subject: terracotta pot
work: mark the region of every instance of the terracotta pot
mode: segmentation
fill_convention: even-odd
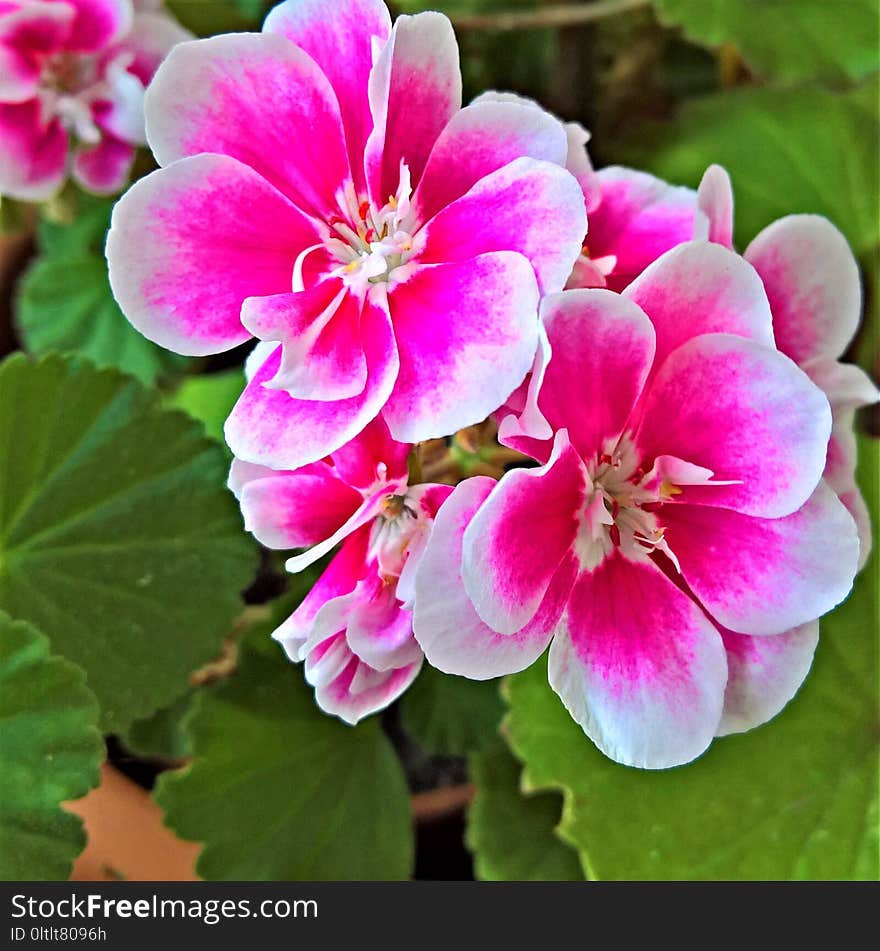
[[[177,838],[163,823],[161,810],[147,792],[108,763],[102,767],[100,786],[82,799],[66,804],[66,808],[84,820],[88,844],[74,864],[71,879],[77,881],[198,881],[194,866],[201,846]],[[468,783],[415,794],[411,798],[412,815],[416,824],[430,824],[462,812],[473,798],[475,788]]]

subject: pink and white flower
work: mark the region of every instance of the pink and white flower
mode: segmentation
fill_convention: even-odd
[[[275,468],[298,468],[343,445],[381,412],[396,440],[410,442],[440,436],[483,420],[518,386],[531,366],[537,345],[539,295],[562,289],[581,246],[586,220],[582,193],[564,166],[568,147],[561,123],[535,107],[509,102],[483,102],[462,109],[457,47],[449,20],[436,12],[400,17],[393,26],[381,0],[288,0],[270,12],[261,34],[221,36],[179,46],[160,69],[146,99],[147,138],[162,168],[135,185],[116,207],[108,243],[111,283],[125,314],[143,334],[167,348],[192,355],[226,351],[253,336],[278,345],[232,411],[225,434],[236,456]]]
[[[862,368],[839,360],[854,339],[862,314],[862,294],[858,265],[842,233],[827,219],[818,215],[798,214],[781,218],[764,229],[748,246],[743,255],[761,277],[770,302],[777,348],[795,361],[826,394],[832,408],[833,424],[824,477],[853,515],[859,530],[861,544],[860,567],[864,566],[871,549],[871,526],[867,509],[855,478],[857,448],[853,426],[856,409],[880,401],[880,392]],[[733,248],[733,193],[729,176],[721,166],[710,166],[697,190],[701,216],[697,236]]]
[[[230,474],[230,485],[240,501],[246,527],[265,546],[277,549],[307,548],[287,561],[288,570],[296,572],[312,564],[341,542],[340,549],[302,603],[274,634],[292,661],[304,661],[306,678],[314,687],[319,707],[351,724],[389,704],[409,686],[420,670],[424,654],[413,637],[411,612],[415,571],[436,513],[453,489],[441,484],[408,485],[407,459],[411,446],[392,441],[384,422],[376,419],[356,438],[325,459],[293,471],[276,471],[235,459]]]
[[[497,484],[483,477],[461,482],[440,512],[417,574],[414,627],[428,661],[446,672],[482,679],[522,670],[550,645],[548,677],[571,714],[604,753],[621,763],[650,768],[670,767],[698,757],[716,735],[750,728],[772,716],[791,698],[810,666],[817,635],[816,619],[845,598],[856,570],[858,539],[852,517],[821,478],[832,421],[824,393],[774,345],[769,304],[758,274],[736,254],[714,244],[697,242],[668,251],[620,294],[604,289],[571,290],[546,298],[541,309],[553,355],[544,371],[537,406],[553,437],[507,436],[506,443],[532,456],[540,466],[510,470]]]
[[[128,0],[0,0],[0,194],[27,201],[47,200],[61,187],[69,172],[86,190],[107,195],[122,189],[128,178],[137,146],[145,144],[143,107],[144,91],[162,59],[175,44],[192,36],[154,4],[146,7]]]
[[[564,123],[567,141],[566,166],[581,186],[588,216],[588,230],[585,234],[580,252],[566,286],[570,288],[605,287],[620,291],[663,253],[692,238],[696,224],[697,208],[696,194],[692,189],[671,185],[645,172],[621,166],[608,166],[598,171],[594,169],[587,147],[591,137],[589,132],[578,122]],[[514,102],[540,110],[540,106],[532,100],[514,94],[491,91],[480,95],[474,102]]]

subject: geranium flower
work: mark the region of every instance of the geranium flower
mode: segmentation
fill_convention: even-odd
[[[70,171],[77,182],[89,191],[106,195],[117,191],[127,182],[137,146],[144,144],[143,94],[159,63],[175,44],[192,36],[153,3],[149,7],[126,0],[1,0],[0,5],[0,194],[27,201],[47,200],[60,188]]]
[[[111,283],[126,316],[150,339],[184,354],[224,351],[254,336],[281,344],[253,379],[227,422],[226,437],[236,456],[276,468],[297,468],[344,444],[381,412],[396,440],[413,441],[444,435],[485,418],[522,382],[536,352],[538,295],[563,288],[586,228],[583,197],[574,178],[564,169],[567,141],[562,125],[542,111],[516,103],[485,102],[462,109],[457,47],[449,20],[436,12],[398,18],[393,28],[380,0],[341,0],[332,4],[288,0],[269,13],[262,33],[221,36],[179,46],[158,72],[146,100],[148,140],[162,168],[135,185],[116,207],[108,243]]]
[[[552,349],[537,404],[554,435],[553,439],[507,439],[542,465],[511,470],[497,483],[481,477],[459,484],[437,518],[416,578],[415,633],[430,663],[445,671],[478,679],[514,672],[531,664],[550,643],[549,678],[568,710],[602,751],[622,763],[654,769],[684,763],[703,753],[714,735],[750,728],[772,716],[791,698],[809,668],[817,634],[815,619],[836,605],[850,589],[859,551],[853,519],[821,478],[832,419],[826,398],[802,371],[774,348],[770,310],[759,277],[740,257],[714,244],[689,242],[665,254],[619,295],[605,289],[572,290],[548,297],[541,308]]]
[[[827,395],[832,409],[833,424],[824,476],[854,517],[861,537],[860,567],[864,566],[871,549],[871,525],[867,507],[855,479],[857,449],[853,426],[856,409],[880,401],[880,392],[861,367],[839,361],[855,336],[862,314],[862,294],[858,265],[843,234],[827,219],[818,215],[798,214],[781,218],[764,229],[746,249],[743,256],[759,272],[770,302],[777,348],[796,362]],[[733,193],[729,176],[721,166],[712,166],[706,171],[697,193],[703,222],[696,235],[733,248]]]
[[[415,569],[437,511],[452,490],[450,486],[430,484],[408,486],[407,459],[411,446],[393,442],[383,421],[375,420],[355,439],[324,460],[293,471],[277,471],[235,460],[230,473],[230,485],[240,501],[246,527],[265,546],[277,549],[308,548],[286,562],[289,570],[298,572],[316,561],[341,542],[340,549],[302,603],[274,634],[292,661],[304,661],[305,677],[314,688],[318,706],[351,724],[389,704],[409,686],[420,670],[424,654],[413,637],[411,607]]]
[[[645,172],[617,165],[595,171],[587,147],[591,134],[578,122],[566,122],[564,126],[568,143],[566,166],[581,186],[588,215],[588,230],[566,286],[570,288],[605,287],[620,291],[663,253],[693,237],[697,213],[696,193],[692,189],[671,185]],[[491,91],[480,95],[474,102],[500,101],[520,103],[541,109],[535,101],[514,94]]]

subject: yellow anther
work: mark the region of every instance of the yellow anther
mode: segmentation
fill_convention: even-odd
[[[359,262],[355,260],[350,262],[343,268],[344,272],[349,273],[353,272],[357,267]]]
[[[398,206],[398,201],[395,195],[389,195],[388,199],[388,203],[394,211]]]
[[[659,493],[662,498],[671,498],[675,496],[681,495],[683,490],[678,486],[666,479],[664,479],[661,484]]]

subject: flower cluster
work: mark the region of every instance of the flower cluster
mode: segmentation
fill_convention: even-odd
[[[160,9],[160,0],[4,0],[0,5],[0,194],[28,201],[46,200],[61,188],[69,170],[78,183],[93,193],[110,194],[120,190],[128,180],[136,147],[145,143],[143,103],[145,89],[165,55],[177,43],[190,38],[190,34]]]
[[[549,680],[575,720],[606,754],[623,763],[659,769],[692,760],[718,735],[749,729],[777,714],[806,677],[818,636],[818,618],[844,599],[870,542],[854,477],[853,410],[879,396],[865,375],[838,361],[856,328],[861,302],[858,271],[844,240],[826,220],[800,215],[773,224],[740,256],[732,247],[732,198],[725,172],[713,166],[697,193],[624,167],[593,170],[585,130],[511,94],[487,93],[462,108],[457,46],[448,19],[436,13],[391,18],[380,0],[287,0],[270,13],[260,34],[229,35],[177,45],[145,94],[147,139],[161,168],[136,184],[116,206],[107,247],[113,291],[130,321],[149,338],[182,354],[201,355],[228,350],[255,336],[246,386],[225,427],[235,459],[229,478],[249,530],[268,548],[305,550],[286,563],[295,572],[337,549],[313,590],[275,634],[292,660],[302,661],[320,707],[352,723],[399,697],[426,661],[444,671],[482,680],[521,670],[549,649]],[[489,420],[495,420],[509,471],[423,483],[419,445]]]

